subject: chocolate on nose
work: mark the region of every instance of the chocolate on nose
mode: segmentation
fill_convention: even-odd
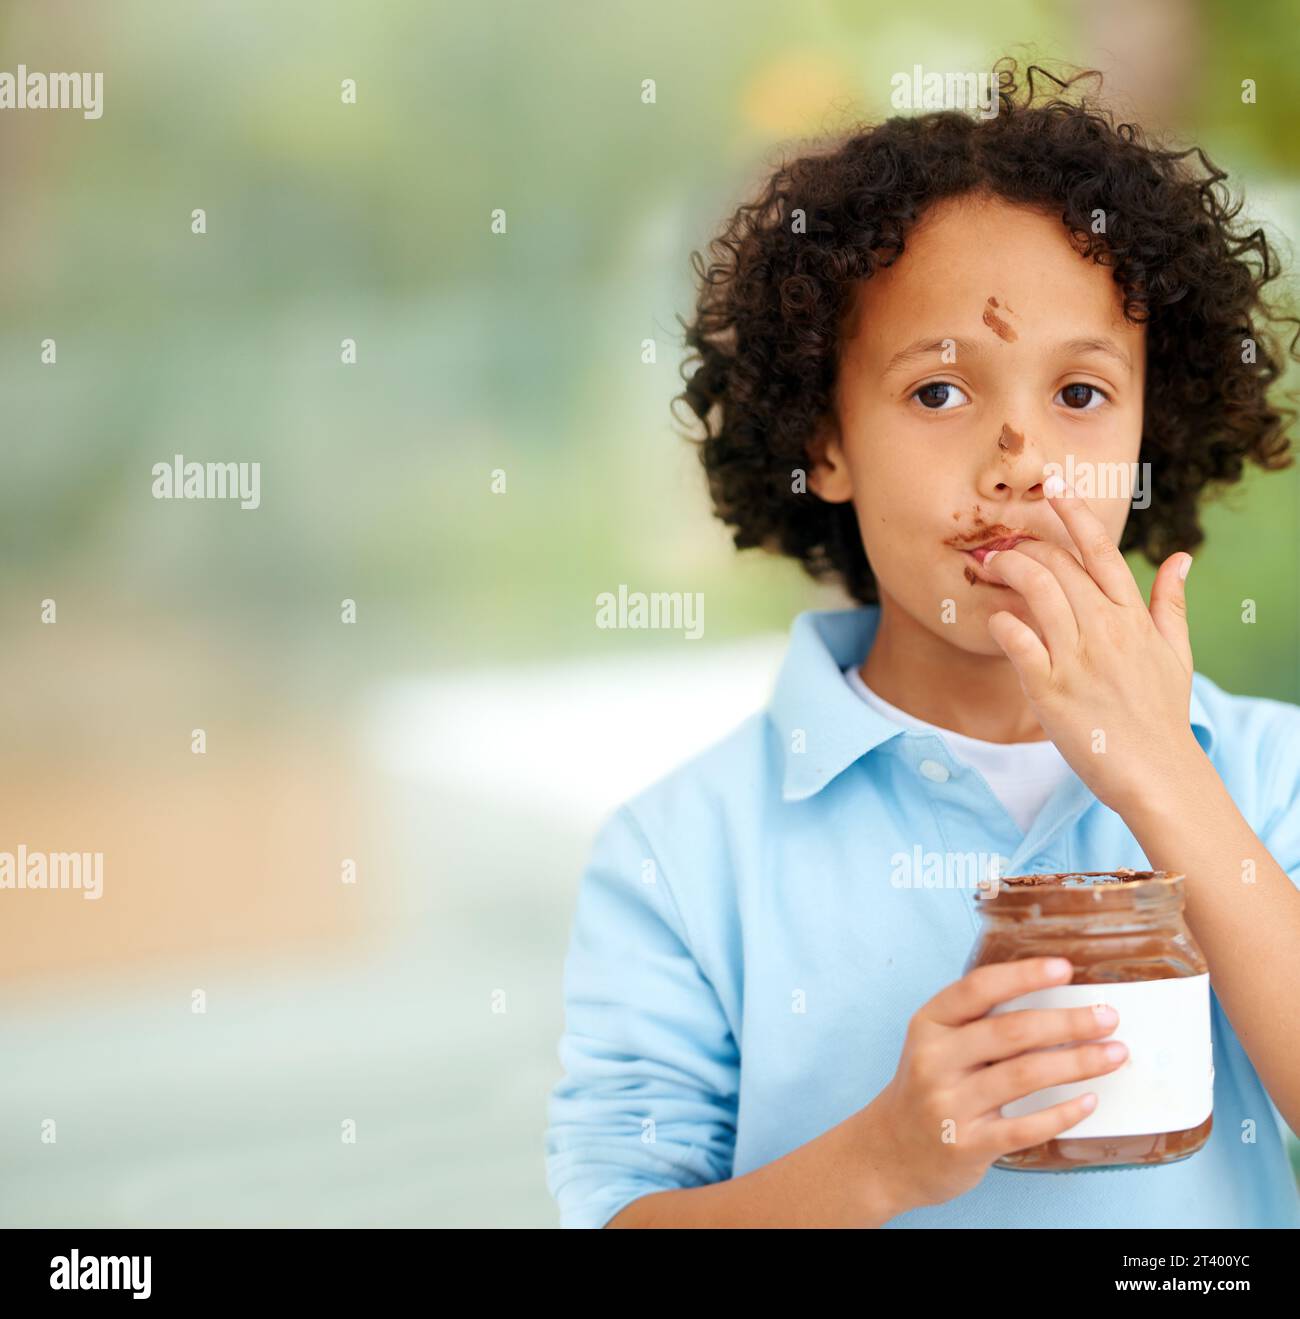
[[[998,446],[1001,451],[1012,456],[1018,455],[1022,451],[1025,437],[1008,426],[1005,422],[998,438]]]

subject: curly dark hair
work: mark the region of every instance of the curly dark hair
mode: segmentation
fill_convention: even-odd
[[[1260,228],[1246,232],[1220,171],[1197,146],[1178,152],[1150,145],[1137,125],[1120,122],[1080,85],[1103,77],[1094,69],[1060,78],[1033,64],[1018,85],[1016,63],[1008,58],[995,65],[1000,110],[988,120],[948,109],[856,127],[829,147],[781,164],[755,199],[738,207],[709,246],[710,262],[697,251],[690,258],[698,280],[695,319],[681,322],[690,353],[681,369],[687,388],[672,401],[689,405],[714,505],[739,548],[759,546],[796,558],[813,577],[837,577],[859,603],[879,599],[852,507],[792,491],[792,471],[810,468],[809,442],[832,407],[843,317],[853,304],[854,285],[902,254],[907,231],[931,203],[977,190],[1060,215],[1077,252],[1113,269],[1128,320],[1147,323],[1148,367],[1140,461],[1151,462],[1151,504],[1131,512],[1120,545],[1158,563],[1174,550],[1201,544],[1198,503],[1207,483],[1239,481],[1247,458],[1269,471],[1292,465],[1287,430],[1296,411],[1270,403],[1269,392],[1296,351],[1298,332],[1284,349],[1269,328],[1300,321],[1266,306],[1262,289],[1279,274],[1279,262]],[[791,212],[804,211],[807,232],[792,233]],[[1108,217],[1104,234],[1093,233],[1092,216],[1099,209]],[[1245,339],[1256,344],[1255,361],[1242,362]]]

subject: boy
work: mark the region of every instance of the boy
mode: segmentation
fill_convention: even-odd
[[[565,978],[567,1018],[547,1137],[548,1180],[566,1226],[1300,1226],[1300,1204],[1273,1109],[1300,1127],[1300,1050],[1289,1006],[1300,996],[1300,712],[1281,702],[1230,696],[1193,670],[1184,596],[1207,481],[1238,479],[1246,458],[1270,469],[1288,464],[1284,419],[1266,397],[1281,370],[1260,291],[1272,264],[1262,235],[1238,235],[1203,155],[1204,176],[1082,100],[1039,94],[1031,68],[1024,89],[1004,70],[998,117],[982,121],[946,111],[890,121],[777,171],[757,204],[739,208],[716,247],[688,339],[700,359],[683,395],[706,431],[701,451],[716,506],[741,546],[768,545],[844,582],[859,608],[800,615],[769,709],[607,819],[582,880]],[[1071,978],[1070,964],[1039,957],[961,972],[978,924],[971,890],[891,884],[892,857],[921,852],[997,854],[1004,873],[1155,868],[1185,873],[1186,919],[1211,968],[1215,1126],[1206,1147],[1182,1163],[1093,1174],[1019,1173],[990,1166],[1000,1155],[1060,1136],[1092,1110],[1090,1094],[1014,1119],[1000,1114],[1016,1098],[1123,1066],[1123,1023],[1082,1008],[986,1014],[999,1003]],[[1150,500],[1096,481],[1085,496],[1061,476],[1144,469],[1150,463]],[[1148,608],[1121,553],[1132,547],[1160,563]]]

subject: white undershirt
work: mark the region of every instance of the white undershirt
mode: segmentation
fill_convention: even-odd
[[[978,740],[924,721],[886,702],[864,683],[855,665],[844,671],[849,685],[880,715],[907,728],[937,734],[947,745],[954,758],[979,772],[1023,833],[1027,833],[1034,819],[1062,780],[1071,774],[1070,767],[1051,740],[1004,744]]]

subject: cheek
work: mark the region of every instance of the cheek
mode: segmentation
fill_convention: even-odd
[[[1112,415],[1112,420],[1104,429],[1087,447],[1095,448],[1097,458],[1102,461],[1119,462],[1129,462],[1136,461],[1140,447],[1144,418],[1144,410],[1140,401],[1124,407]]]
[[[922,445],[910,442],[903,434],[889,438],[889,428],[883,424],[872,428],[876,438],[861,445],[854,456],[854,498],[861,517],[874,523],[882,520],[906,522],[922,516],[933,516],[936,483],[940,476]]]
[[[896,471],[881,474],[855,492],[855,508],[864,545],[874,562],[896,562],[916,555],[921,546],[936,539],[936,508],[942,506],[927,486],[925,475],[902,480]]]

